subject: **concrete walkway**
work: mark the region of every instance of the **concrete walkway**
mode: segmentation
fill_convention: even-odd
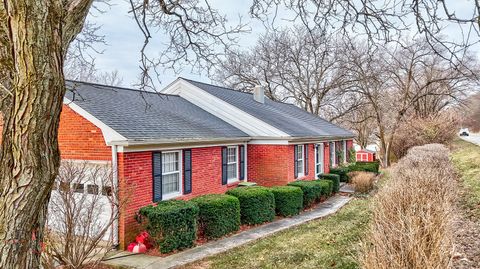
[[[213,241],[203,245],[196,247],[165,257],[150,256],[142,254],[133,254],[126,252],[122,252],[110,258],[103,263],[124,268],[161,269],[172,268],[206,258],[229,250],[286,229],[320,218],[333,214],[350,201],[351,197],[336,195],[328,199],[310,211],[304,212],[299,215],[289,218],[282,219],[257,227],[217,241]]]

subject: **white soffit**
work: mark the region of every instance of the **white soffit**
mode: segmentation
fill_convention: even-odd
[[[187,81],[179,78],[160,92],[165,93],[178,95],[197,106],[241,130],[251,136],[260,137],[279,137],[287,138],[291,137],[286,133],[276,128],[257,118],[238,108],[193,85]]]
[[[106,144],[110,146],[114,144],[116,144],[111,142],[126,141],[127,139],[126,138],[98,119],[79,106],[73,102],[66,98],[64,98],[63,103],[69,107],[75,112],[86,119],[90,122],[96,126],[101,129],[104,139]]]

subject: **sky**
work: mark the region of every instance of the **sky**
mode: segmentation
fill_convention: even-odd
[[[137,82],[140,71],[139,67],[140,53],[144,38],[137,25],[129,13],[130,7],[129,3],[123,0],[111,1],[111,7],[99,6],[105,13],[91,12],[87,20],[96,24],[101,27],[98,34],[105,36],[106,45],[95,45],[95,49],[103,52],[100,54],[92,54],[96,59],[96,68],[102,72],[107,72],[118,70],[119,74],[123,79],[122,85],[127,87],[132,86]],[[243,48],[247,48],[255,43],[257,36],[264,32],[264,27],[260,22],[248,19],[248,15],[249,3],[244,1],[218,0],[211,0],[210,3],[226,15],[232,25],[238,24],[238,15],[242,13],[242,22],[249,22],[250,32],[239,35],[238,45]],[[204,74],[200,75],[192,72],[187,68],[178,75],[172,70],[165,70],[161,76],[160,80],[163,86],[167,85],[179,76],[201,81],[206,82],[211,82],[209,78]],[[152,41],[148,48],[151,54],[155,56],[155,50],[160,51],[164,45],[161,41],[162,35],[157,33],[153,37]]]
[[[87,20],[100,26],[99,34],[105,37],[106,45],[96,45],[95,49],[103,52],[100,54],[93,53],[92,55],[96,60],[96,68],[101,72],[108,72],[117,70],[121,78],[123,79],[122,86],[129,87],[133,87],[138,81],[140,70],[139,66],[140,52],[144,38],[132,17],[128,12],[130,8],[129,2],[125,0],[115,0],[110,2],[110,6],[100,6],[98,7],[106,12],[101,13],[92,11]],[[259,35],[265,32],[265,29],[261,22],[251,19],[248,15],[249,8],[252,0],[210,0],[209,3],[223,14],[225,14],[230,23],[235,26],[238,22],[238,16],[242,15],[242,22],[247,22],[251,31],[238,36],[238,46],[243,49],[253,46]],[[185,68],[179,75],[172,70],[164,70],[160,75],[161,87],[166,86],[175,79],[180,76],[205,82],[211,82],[206,74],[200,74],[192,73],[189,68]],[[451,0],[447,1],[455,10],[459,14],[465,14],[472,10],[473,5],[471,0]],[[148,48],[149,55],[153,56],[165,46],[162,42],[162,35],[155,32],[151,43]],[[450,27],[444,32],[449,36],[459,36],[458,28]],[[282,20],[276,20],[281,27],[292,23]],[[284,16],[287,17],[286,11],[282,11]]]

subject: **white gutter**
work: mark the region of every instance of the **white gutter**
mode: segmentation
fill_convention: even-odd
[[[117,150],[117,146],[113,144],[112,149],[112,167],[113,185],[113,190],[117,192],[115,197],[119,198],[118,181],[118,163]],[[112,209],[118,211],[114,214],[118,214],[112,225],[113,238],[114,244],[116,247],[119,243],[119,215],[118,217],[119,211],[118,213],[119,208],[117,207]],[[120,201],[116,201],[117,203]]]

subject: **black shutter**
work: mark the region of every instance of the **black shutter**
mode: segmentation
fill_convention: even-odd
[[[192,192],[192,163],[191,150],[189,149],[183,151],[183,155],[184,181],[184,194],[188,194]]]
[[[226,185],[227,183],[227,147],[222,147],[222,185]]]
[[[304,163],[305,175],[308,175],[309,171],[309,167],[308,162],[309,158],[308,149],[309,144],[305,144],[304,147],[304,155],[305,155],[304,159]]]
[[[242,180],[244,180],[245,174],[244,176],[245,168],[245,148],[243,145],[239,147],[240,155],[240,171],[239,175],[240,175],[239,179]]]
[[[157,202],[162,200],[162,153],[160,152],[154,152],[152,155],[152,166],[153,188],[153,202]]]
[[[294,178],[298,178],[298,171],[297,166],[298,160],[297,162],[298,149],[297,145],[294,145]]]

